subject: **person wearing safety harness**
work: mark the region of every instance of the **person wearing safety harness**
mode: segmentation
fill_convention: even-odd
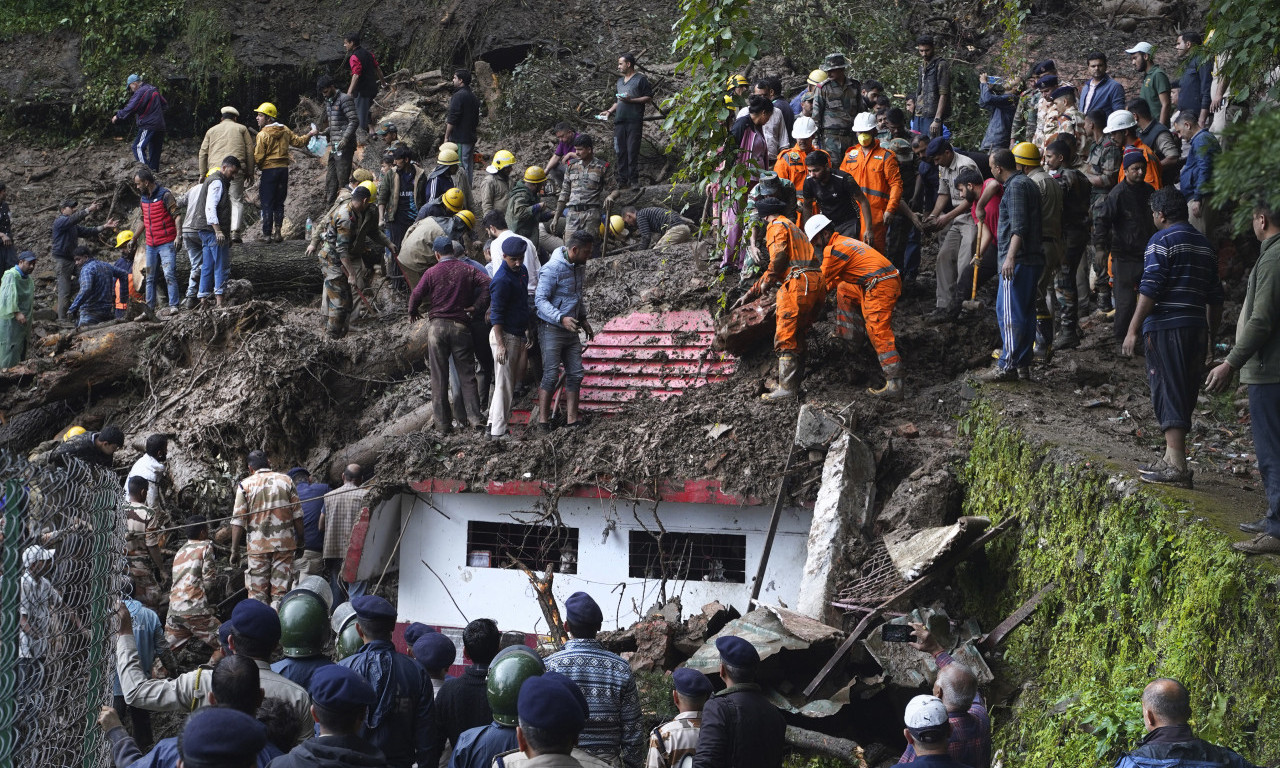
[[[763,401],[772,402],[797,396],[803,373],[803,361],[805,353],[805,334],[817,309],[827,294],[821,269],[821,253],[816,254],[802,231],[788,218],[786,205],[775,198],[767,197],[757,202],[756,209],[767,222],[766,243],[769,255],[769,268],[738,303],[746,304],[777,284],[777,316],[774,347],[779,359],[777,387],[761,396]]]
[[[836,290],[836,336],[845,339],[855,339],[854,315],[860,310],[865,324],[865,332],[876,352],[886,380],[882,389],[867,389],[870,394],[894,400],[903,399],[901,362],[891,324],[895,304],[901,293],[901,279],[898,271],[885,256],[865,243],[836,232],[830,220],[820,214],[810,218],[805,226],[805,233],[816,252],[821,253],[821,269],[824,285]]]
[[[701,729],[701,710],[713,691],[710,680],[701,672],[685,666],[672,671],[673,687],[672,699],[679,712],[674,719],[654,729],[651,734],[646,768],[691,768]]]

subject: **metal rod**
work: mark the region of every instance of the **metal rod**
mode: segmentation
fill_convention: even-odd
[[[751,600],[755,600],[759,597],[768,562],[779,522],[782,502],[796,450],[792,444],[788,444],[788,456],[774,504],[768,531],[752,589]]]

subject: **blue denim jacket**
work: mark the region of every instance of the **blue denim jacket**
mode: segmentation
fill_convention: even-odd
[[[1015,108],[1014,97],[1006,93],[994,93],[987,82],[981,84],[979,105],[991,113],[987,129],[980,146],[980,150],[987,151],[1008,147],[1011,135],[1012,122]]]

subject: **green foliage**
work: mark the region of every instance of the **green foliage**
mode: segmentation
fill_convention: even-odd
[[[86,82],[82,103],[88,120],[119,108],[127,98],[125,79],[132,72],[146,73],[144,66],[162,44],[174,37],[178,27],[179,14],[185,4],[180,0],[75,0],[75,19],[82,34],[80,62]]]
[[[1265,618],[1275,611],[1274,584],[1229,548],[1228,539],[1192,516],[1173,511],[1143,489],[1126,495],[1115,491],[1102,468],[1031,445],[1005,424],[990,406],[979,404],[971,415],[972,450],[960,474],[967,490],[964,513],[1000,520],[1015,514],[1023,527],[989,544],[986,565],[962,568],[958,585],[983,626],[992,626],[1049,581],[1057,582],[1028,624],[1010,635],[1003,658],[1015,679],[1029,680],[1007,718],[997,718],[996,742],[1023,765],[1097,765],[1114,758],[1141,733],[1135,703],[1143,686],[1157,675],[1180,679],[1191,691],[1195,728],[1201,737],[1232,747],[1261,765],[1280,758],[1280,721],[1271,714],[1280,698],[1279,627]],[[990,580],[990,573],[1006,574],[1003,580]]]
[[[1207,54],[1211,56],[1222,55],[1219,65],[1222,73],[1233,88],[1249,90],[1259,96],[1270,90],[1272,99],[1280,96],[1272,72],[1280,63],[1280,0],[1211,0],[1205,29],[1213,29],[1213,37],[1207,43]]]
[[[1274,182],[1280,175],[1280,154],[1275,150],[1280,144],[1280,109],[1273,108],[1255,114],[1252,119],[1229,125],[1224,143],[1226,148],[1215,160],[1209,185],[1214,204],[1221,210],[1234,209],[1232,221],[1236,232],[1248,232],[1254,203],[1264,200],[1272,210],[1280,210],[1280,186]]]
[[[987,30],[999,34],[999,41],[995,59],[998,70],[1010,85],[1021,82],[1029,55],[1024,30],[1024,23],[1030,12],[1030,4],[1022,0],[986,0],[986,10],[993,15]]]

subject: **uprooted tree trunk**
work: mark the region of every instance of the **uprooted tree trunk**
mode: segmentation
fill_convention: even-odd
[[[337,481],[348,464],[358,464],[366,469],[374,465],[387,445],[392,439],[425,429],[433,422],[432,403],[428,402],[405,415],[391,422],[375,433],[367,436],[335,452],[329,463],[327,474],[331,482]]]
[[[867,768],[868,764],[878,764],[883,755],[865,755],[862,747],[854,741],[788,725],[786,729],[785,740],[788,745],[800,750],[836,759],[855,768]]]
[[[230,279],[247,279],[253,284],[255,296],[265,296],[300,292],[315,293],[320,290],[322,279],[316,256],[306,254],[307,243],[302,240],[289,240],[279,243],[241,243],[232,245],[231,252]],[[189,261],[185,254],[180,252],[177,257],[179,294],[184,294],[189,276]]]

